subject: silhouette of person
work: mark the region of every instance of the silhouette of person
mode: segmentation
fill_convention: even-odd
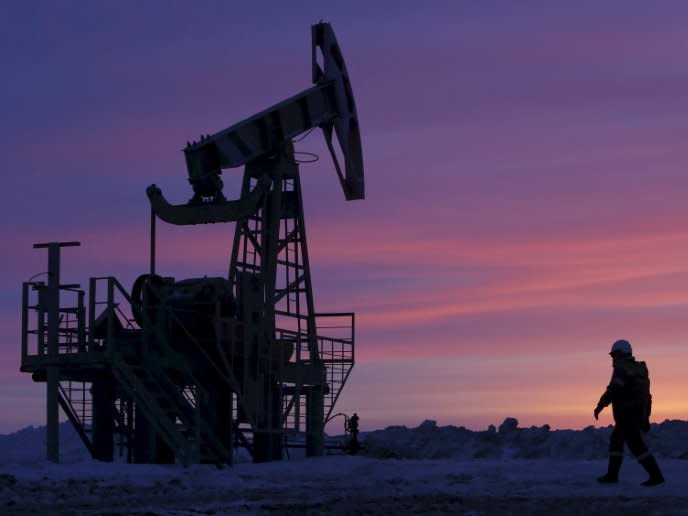
[[[656,461],[642,439],[641,431],[649,431],[649,414],[651,399],[649,392],[649,377],[645,362],[637,362],[633,356],[630,343],[626,340],[618,340],[613,343],[610,354],[613,362],[613,373],[610,382],[594,410],[594,416],[597,421],[600,412],[611,403],[615,425],[610,438],[608,472],[596,480],[601,483],[616,483],[623,459],[624,443],[626,443],[633,454],[650,476],[642,485],[647,486],[654,486],[664,482],[664,478]]]
[[[351,434],[351,438],[349,442],[347,447],[352,454],[356,454],[360,448],[360,444],[358,440],[359,430],[359,416],[354,412],[353,416],[346,421],[346,428]]]

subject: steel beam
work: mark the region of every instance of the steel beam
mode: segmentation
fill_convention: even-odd
[[[42,307],[47,314],[47,352],[49,364],[46,369],[47,389],[46,422],[47,426],[47,459],[55,463],[59,463],[59,368],[58,363],[59,341],[60,305],[60,247],[79,246],[80,242],[52,242],[34,244],[33,248],[48,248],[48,283],[42,301],[46,305]]]

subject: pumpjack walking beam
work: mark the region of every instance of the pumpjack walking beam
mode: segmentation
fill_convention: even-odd
[[[312,79],[314,86],[230,127],[212,135],[201,136],[200,141],[189,143],[184,150],[189,180],[194,192],[192,199],[185,205],[170,205],[155,184],[146,189],[154,211],[163,221],[178,225],[235,221],[243,219],[253,212],[270,185],[270,177],[261,176],[254,189],[239,200],[227,201],[222,191],[223,184],[220,175],[223,169],[238,167],[275,153],[294,138],[316,127],[322,128],[336,171],[347,200],[363,199],[365,195],[361,140],[357,113],[348,73],[333,31],[328,23],[320,23],[312,26]],[[335,151],[336,143],[340,147],[344,159],[343,170]]]

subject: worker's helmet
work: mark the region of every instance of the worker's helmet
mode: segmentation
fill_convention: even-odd
[[[611,349],[610,355],[614,355],[615,353],[631,355],[632,353],[632,349],[630,344],[627,340],[621,339],[614,342]]]

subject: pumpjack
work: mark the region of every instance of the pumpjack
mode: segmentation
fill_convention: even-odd
[[[112,461],[117,447],[129,462],[232,464],[236,448],[246,448],[255,462],[281,460],[286,446],[303,446],[309,456],[324,454],[324,428],[354,365],[354,313],[315,313],[299,169],[293,140],[316,128],[321,128],[346,200],[364,199],[364,179],[360,133],[354,98],[344,60],[331,26],[322,22],[312,26],[312,87],[221,131],[188,143],[184,151],[192,197],[181,206],[169,203],[155,184],[146,189],[151,207],[151,270],[139,277],[129,291],[114,277],[90,278],[88,294],[78,285],[60,284],[60,251],[79,242],[49,242],[33,246],[48,249],[48,280],[23,283],[21,369],[47,385],[48,459],[58,462],[58,422],[60,406],[95,459]],[[234,235],[228,276],[177,279],[155,273],[155,226],[157,218],[172,225],[234,223]],[[222,172],[243,166],[243,179],[239,199],[227,199],[223,191]]]

